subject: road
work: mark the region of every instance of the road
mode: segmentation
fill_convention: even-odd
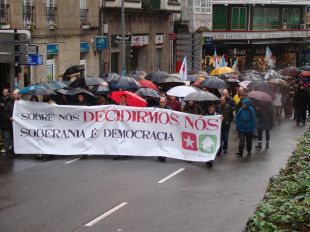
[[[232,130],[229,153],[216,158],[212,169],[206,167],[205,163],[193,163],[170,159],[165,163],[158,162],[155,157],[147,158],[139,157],[129,158],[122,160],[114,160],[110,157],[89,157],[81,160],[80,156],[70,157],[56,157],[45,162],[38,161],[32,156],[28,157],[22,156],[12,160],[2,156],[0,160],[0,232],[64,232],[68,231],[91,232],[99,231],[110,232],[219,232],[227,231],[238,232],[242,231],[247,221],[264,195],[270,177],[276,174],[280,168],[284,166],[288,157],[294,149],[297,137],[301,136],[306,128],[302,127],[297,128],[293,121],[288,120],[272,131],[271,146],[269,150],[253,151],[252,157],[235,158],[238,140],[236,133]]]

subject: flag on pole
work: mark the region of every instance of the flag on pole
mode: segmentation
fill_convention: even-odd
[[[215,69],[219,68],[218,59],[216,49],[215,47],[214,52],[214,65]]]
[[[267,62],[267,63],[270,68],[274,66],[272,58],[272,53],[268,46],[267,45],[265,58]]]
[[[220,61],[220,65],[218,66],[222,67],[226,67],[226,61],[224,56],[223,54]]]
[[[181,80],[186,81],[187,81],[187,61],[186,56],[185,56],[182,63],[181,67],[179,71],[179,75],[181,79]]]
[[[237,68],[237,59],[236,59],[233,64],[232,69],[237,70],[238,66]]]

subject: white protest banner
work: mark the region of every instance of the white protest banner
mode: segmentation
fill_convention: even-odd
[[[97,106],[63,106],[41,103],[22,101],[15,102],[13,118],[14,140],[15,153],[22,154],[84,155],[117,155],[140,156],[161,156],[192,161],[203,161],[214,160],[220,143],[221,116],[202,116],[155,108],[141,108],[115,105]]]

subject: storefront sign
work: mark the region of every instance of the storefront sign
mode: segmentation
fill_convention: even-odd
[[[88,42],[80,42],[80,52],[89,52],[90,46]]]
[[[161,32],[161,34],[156,34],[155,37],[155,45],[163,45],[164,41],[164,36]]]
[[[21,154],[88,155],[117,155],[140,156],[161,156],[184,160],[205,162],[214,159],[220,145],[221,115],[205,116],[183,113],[170,110],[155,108],[141,108],[115,105],[95,106],[71,106],[51,105],[47,107],[47,103],[38,103],[27,101],[16,101],[14,108],[13,118],[14,138],[14,153]]]
[[[112,40],[112,43],[115,44],[121,44],[122,42],[122,35],[113,35],[111,36]],[[125,43],[127,44],[131,44],[131,35],[125,35]]]
[[[204,37],[204,45],[213,45],[213,38],[211,37]]]
[[[55,55],[59,53],[59,45],[57,44],[48,44],[47,47],[47,54],[50,55]]]
[[[169,40],[176,40],[176,33],[169,33],[168,36],[169,36]]]
[[[134,46],[145,46],[149,44],[149,36],[147,35],[133,35],[132,37],[132,41],[131,45]]]
[[[262,39],[266,39],[285,38],[297,38],[302,37],[302,38],[306,37],[310,37],[310,31],[308,30],[303,30],[297,31],[299,30],[295,30],[289,31],[291,30],[286,30],[284,31],[265,31],[267,32],[261,31],[257,32],[253,31],[249,32],[205,32],[203,33],[203,37],[212,37],[214,41],[215,40],[245,40]]]
[[[105,36],[96,36],[95,41],[95,46],[97,50],[101,50],[106,49],[108,48],[108,44],[107,37]]]
[[[30,65],[38,66],[39,65],[43,65],[43,56],[41,55],[28,55],[27,64]]]

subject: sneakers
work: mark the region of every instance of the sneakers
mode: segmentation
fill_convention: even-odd
[[[4,149],[3,148],[0,152],[1,153],[5,153],[7,151]]]
[[[160,157],[162,156],[158,157],[158,160],[161,162],[166,162],[166,157]]]
[[[239,152],[237,152],[236,155],[238,157],[243,157],[243,154]]]

